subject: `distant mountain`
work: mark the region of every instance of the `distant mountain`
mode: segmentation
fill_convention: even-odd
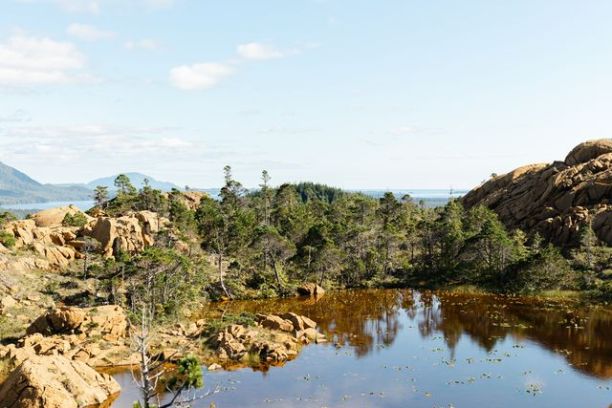
[[[169,191],[173,189],[182,189],[177,185],[170,182],[166,182],[157,180],[152,177],[136,172],[131,172],[129,173],[122,173],[129,177],[131,182],[137,189],[141,189],[145,185],[144,180],[148,178],[149,184],[152,188],[164,191]],[[114,181],[118,175],[111,176],[97,179],[86,184],[91,190],[98,186],[106,186],[111,191],[115,191]]]
[[[41,184],[18,170],[5,164],[0,162],[0,205],[5,204],[31,203],[36,202],[74,200],[88,200],[91,196],[91,190],[82,185],[63,185]]]

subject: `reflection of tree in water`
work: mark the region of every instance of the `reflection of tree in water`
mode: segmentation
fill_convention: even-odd
[[[281,313],[290,311],[308,316],[317,322],[321,330],[334,342],[353,347],[357,356],[363,356],[373,351],[377,345],[389,346],[393,343],[402,327],[400,313],[403,309],[409,319],[417,322],[420,335],[426,337],[441,334],[452,353],[464,333],[484,350],[492,351],[499,340],[511,336],[516,339],[528,339],[538,343],[547,349],[559,352],[579,371],[602,378],[612,378],[612,310],[601,308],[583,308],[558,302],[546,302],[532,298],[496,295],[467,295],[444,292],[415,292],[408,290],[357,290],[351,291],[328,292],[323,298],[303,300],[298,298],[220,303],[214,305],[215,309],[207,311],[209,316],[224,312]]]
[[[239,313],[245,311],[253,313],[284,313],[289,311],[305,315],[316,321],[321,329],[328,337],[332,341],[341,345],[348,344],[354,348],[357,356],[367,355],[378,344],[388,346],[392,344],[401,328],[399,313],[404,306],[409,304],[403,301],[411,302],[412,296],[411,291],[385,290],[359,290],[355,291],[329,292],[319,300],[298,298],[255,301],[233,302],[215,304],[217,310],[209,311],[207,315],[214,315],[222,312]]]
[[[491,352],[498,340],[511,336],[517,339],[528,339],[561,354],[577,369],[587,374],[601,378],[612,378],[612,310],[601,308],[583,308],[560,302],[547,302],[531,298],[495,295],[479,296],[471,296],[449,293],[441,293],[436,296],[424,293],[421,297],[423,312],[419,327],[422,336],[430,336],[435,332],[441,332],[451,352],[455,348],[462,334],[466,334],[484,349]]]

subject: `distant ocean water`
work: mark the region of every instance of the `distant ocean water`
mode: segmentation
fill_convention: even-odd
[[[422,200],[426,206],[433,207],[446,204],[450,198],[458,198],[467,193],[467,190],[457,190],[427,189],[376,190],[371,190],[349,190],[353,192],[359,192],[375,198],[380,198],[387,192],[392,192],[399,200],[407,194],[411,196],[414,201],[418,202]],[[93,207],[95,201],[89,200],[84,201],[60,201],[37,203],[29,203],[0,205],[0,208],[8,210],[15,210],[21,213],[40,211],[45,209],[66,206],[71,204],[76,206],[83,210]],[[205,191],[213,197],[217,197],[219,193],[220,189],[206,189]]]
[[[70,205],[74,205],[83,210],[87,210],[94,206],[94,200],[87,200],[85,201],[54,201],[46,202],[28,203],[12,204],[0,205],[0,208],[14,210],[42,210],[46,209],[66,206]]]

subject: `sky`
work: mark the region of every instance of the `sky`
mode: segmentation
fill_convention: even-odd
[[[475,0],[105,0],[0,0],[0,161],[20,169],[41,183],[84,182],[122,172],[138,171],[159,179],[200,188],[222,185],[224,164],[232,165],[234,176],[246,186],[257,186],[262,169],[269,171],[273,184],[295,181],[318,181],[348,189],[471,188],[494,172],[502,174],[524,164],[562,160],[572,147],[585,140],[612,136],[612,5],[611,1],[521,0],[507,1]]]

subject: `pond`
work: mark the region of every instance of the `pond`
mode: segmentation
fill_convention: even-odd
[[[205,312],[209,316],[226,312],[277,313],[291,311],[311,317],[331,341],[327,344],[306,346],[297,358],[282,367],[272,367],[264,371],[255,371],[249,368],[235,371],[204,371],[205,387],[201,392],[219,387],[219,392],[195,403],[194,407],[208,407],[213,400],[218,408],[243,407],[579,407],[609,407],[612,402],[612,308],[603,306],[579,307],[572,303],[514,296],[457,294],[448,292],[424,292],[391,289],[330,292],[318,300],[283,299],[212,304]],[[115,375],[124,390],[112,407],[129,407],[138,396],[130,372]]]

